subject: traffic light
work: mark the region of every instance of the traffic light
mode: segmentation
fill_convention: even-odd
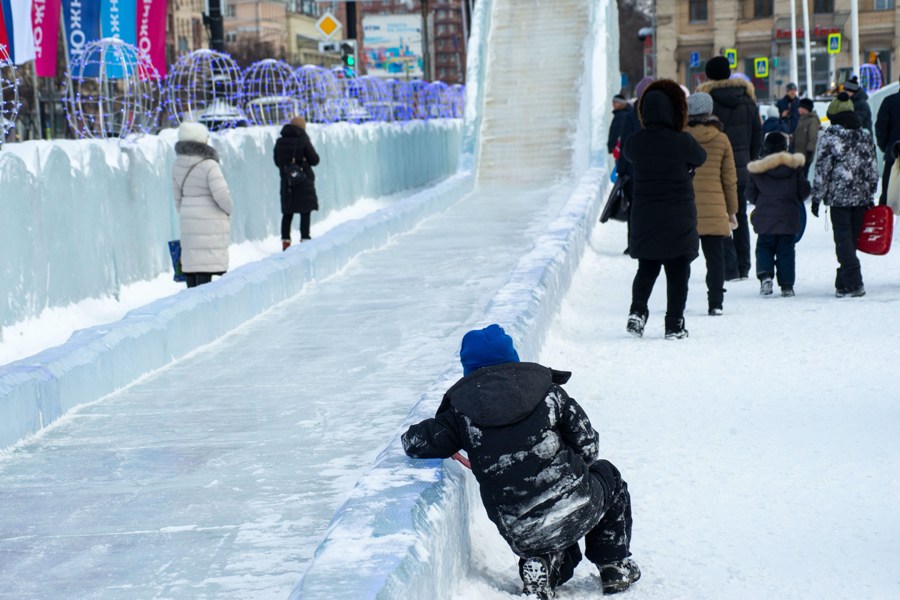
[[[341,47],[341,58],[344,66],[354,70],[356,66],[355,52],[355,48],[351,44],[347,43],[342,43],[340,49]]]

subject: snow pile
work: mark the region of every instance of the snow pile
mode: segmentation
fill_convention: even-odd
[[[212,341],[300,291],[307,282],[321,279],[336,273],[362,252],[385,244],[391,236],[411,229],[430,215],[451,205],[472,188],[470,173],[461,173],[433,187],[402,200],[363,219],[342,224],[323,237],[263,260],[246,265],[209,284],[162,299],[130,312],[121,321],[77,331],[66,344],[0,368],[0,449],[5,447],[46,426],[73,407],[92,402],[183,356]]]
[[[172,199],[171,167],[174,157],[175,130],[165,130],[161,136],[148,136],[131,145],[109,141],[41,141],[4,145],[0,155],[0,249],[5,259],[0,269],[0,294],[8,299],[0,310],[0,328],[38,315],[45,308],[62,306],[93,297],[118,294],[123,285],[154,278],[171,269],[167,241],[178,238],[178,223]],[[385,124],[309,126],[310,135],[323,160],[316,171],[322,218],[364,197],[379,197],[426,184],[457,171],[463,124],[458,120],[438,120],[397,125]],[[213,136],[210,143],[218,150],[235,205],[231,228],[233,242],[260,240],[277,233],[280,223],[279,180],[271,155],[278,132],[277,127],[237,129]]]

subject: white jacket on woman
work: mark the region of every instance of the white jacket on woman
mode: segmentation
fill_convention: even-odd
[[[210,146],[198,142],[183,141],[175,143],[176,156],[173,171],[173,186],[176,209],[180,217],[182,271],[186,273],[223,273],[228,270],[230,235],[230,217],[233,206],[228,187],[218,162],[218,153]]]

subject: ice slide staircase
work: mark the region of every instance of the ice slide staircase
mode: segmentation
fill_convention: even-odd
[[[585,158],[603,152],[597,108],[606,113],[615,57],[606,50],[615,13],[612,1],[586,1],[585,22],[565,31],[571,53],[556,58],[577,63],[581,77],[560,93],[580,98],[560,120],[571,142],[538,185],[524,178],[535,167],[522,143],[508,147],[522,160],[477,171],[481,186],[472,191],[465,173],[311,243],[130,315],[128,327],[109,326],[110,336],[66,361],[79,363],[80,375],[61,384],[63,395],[76,394],[100,374],[126,372],[133,361],[150,361],[140,335],[166,339],[161,352],[183,357],[137,380],[121,380],[119,392],[88,404],[0,457],[0,581],[18,597],[167,598],[435,598],[446,597],[449,582],[466,571],[467,481],[457,468],[434,461],[411,463],[403,458],[395,437],[405,418],[418,419],[432,412],[441,392],[459,373],[454,354],[463,331],[489,321],[505,323],[525,360],[535,357],[593,225],[606,171]],[[487,131],[501,138],[499,88],[491,87],[495,57],[482,52],[506,39],[495,27],[511,6],[533,10],[535,20],[548,18],[547,6],[575,7],[576,1],[478,0],[472,41],[481,51],[470,66],[472,97],[466,121],[476,125],[466,148],[490,153]],[[197,316],[214,320],[227,334],[218,340],[198,336]],[[523,63],[521,77],[542,77]],[[545,35],[532,46],[559,41]],[[295,290],[285,301],[276,290]],[[518,112],[528,114],[528,94]]]

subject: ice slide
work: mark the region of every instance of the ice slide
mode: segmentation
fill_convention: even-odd
[[[459,197],[466,187],[464,174],[384,214],[377,214],[239,274],[185,294],[192,305],[205,305],[201,317],[223,321],[227,334],[97,402],[85,406],[0,457],[0,581],[19,598],[74,597],[107,598],[302,598],[442,597],[450,578],[465,569],[466,520],[465,485],[455,468],[434,462],[412,465],[399,456],[395,438],[415,401],[414,419],[433,410],[439,390],[460,373],[454,356],[461,333],[486,321],[502,321],[516,337],[523,358],[536,358],[549,320],[565,290],[593,222],[605,172],[588,159],[602,153],[600,112],[605,113],[614,61],[605,48],[615,8],[609,2],[479,0],[473,42],[492,53],[472,62],[468,146],[483,159],[493,151],[486,135],[523,135],[507,149],[522,160],[478,170],[479,187]],[[547,178],[522,186],[541,160],[532,162],[522,121],[502,125],[501,85],[492,86],[497,51],[515,31],[496,26],[513,4],[536,22],[550,22],[557,9],[576,18],[567,29],[551,29],[532,43],[536,49],[567,35],[568,44],[548,44],[546,68],[527,61],[514,66],[521,82],[539,78],[562,62],[573,65],[565,88],[552,93],[579,98],[568,109],[544,116],[557,122],[567,153],[545,154]],[[195,324],[180,316],[184,300],[172,300],[136,316],[148,331],[163,321],[171,344],[188,348]],[[312,271],[319,274],[297,285],[298,293],[251,320],[239,325],[245,303],[263,304],[275,281]],[[348,263],[335,248],[361,246],[360,237],[378,239]],[[537,89],[520,97],[519,114],[546,97]],[[108,368],[102,348],[97,351],[97,371]],[[401,229],[390,224],[412,213]]]

